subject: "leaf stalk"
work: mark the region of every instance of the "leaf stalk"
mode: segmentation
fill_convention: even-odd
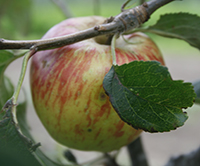
[[[22,65],[22,67],[20,75],[16,89],[12,97],[13,104],[16,105],[17,103],[18,98],[22,85],[25,75],[27,69],[27,65],[29,60],[32,55],[36,53],[37,52],[33,49],[34,50],[31,50],[25,54]]]

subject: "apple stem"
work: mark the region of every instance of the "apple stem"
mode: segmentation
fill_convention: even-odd
[[[119,35],[117,32],[113,37],[111,43],[111,50],[113,62],[113,65],[117,65],[116,60],[116,54],[115,50],[116,40]]]

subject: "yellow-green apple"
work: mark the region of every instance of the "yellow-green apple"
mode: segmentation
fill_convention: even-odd
[[[88,151],[99,151],[106,152],[118,149],[136,139],[143,130],[137,130],[122,121],[111,105],[109,98],[105,93],[102,84],[104,77],[111,67],[112,63],[111,49],[110,45],[103,44],[104,40],[103,38],[93,38],[70,45],[51,50],[40,51],[33,56],[31,66],[30,80],[33,103],[38,116],[49,133],[56,141],[71,148]],[[126,41],[121,37],[116,40],[116,52],[117,64],[120,65],[136,60],[142,60],[146,61],[153,60],[159,61],[164,64],[162,56],[159,50],[152,40],[144,34],[140,33],[125,36]],[[97,16],[89,16],[91,17],[70,18],[56,25],[52,28],[44,35],[43,39],[70,34],[79,31],[95,26],[104,22],[105,18]]]

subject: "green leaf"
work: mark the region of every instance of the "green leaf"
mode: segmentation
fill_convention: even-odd
[[[17,118],[19,123],[20,129],[25,136],[26,136],[32,140],[33,140],[33,138],[30,132],[30,128],[26,118],[26,107],[27,103],[25,102],[20,104],[17,107]],[[59,166],[63,165],[61,163],[57,163],[53,161],[46,156],[45,155],[38,147],[33,153],[41,163],[45,166]],[[33,143],[35,143],[34,140]]]
[[[0,50],[0,108],[2,108],[7,100],[11,97],[14,92],[14,88],[12,84],[9,79],[5,76],[4,77],[4,73],[7,67],[15,60],[23,56],[26,53],[23,51],[15,51],[17,52],[5,50]],[[2,118],[2,114],[0,114],[0,118]]]
[[[11,166],[15,165],[28,166],[26,165],[36,166],[40,166],[39,162],[36,159],[31,152],[31,151],[35,150],[37,145],[33,145],[32,141],[21,134],[18,127],[13,120],[12,107],[9,107],[6,111],[6,113],[4,117],[0,122],[0,147],[1,165],[3,166],[7,165]]]
[[[4,50],[0,50],[0,109],[4,106],[5,102],[11,97],[14,92],[14,88],[12,84],[8,78],[4,76],[4,73],[9,64],[15,60],[16,58],[17,60],[17,56],[13,55],[15,54],[9,51]],[[0,114],[0,119],[2,118],[4,114]]]
[[[149,32],[166,37],[175,38],[179,39],[184,40],[190,44],[190,45],[199,49],[200,49],[200,18],[199,16],[187,13],[176,13],[172,14],[168,14],[162,15],[156,24],[147,28],[143,29],[137,29],[140,31]]]
[[[7,77],[3,77],[0,81],[0,111],[1,109],[4,105],[6,101],[10,98],[11,98],[11,97],[14,92],[14,88],[12,84],[8,78]],[[0,118],[1,120],[4,115],[4,113],[2,113],[0,114]]]
[[[16,165],[25,166],[29,165],[34,166],[40,166],[41,164],[45,166],[57,166],[62,165],[52,161],[48,158],[37,148],[41,144],[34,144],[33,139],[30,133],[30,129],[28,124],[26,120],[26,101],[17,105],[17,110],[16,114],[19,125],[15,123],[12,112],[15,112],[14,108],[10,105],[6,111],[0,113],[0,157],[0,165],[2,166],[7,165],[11,166]],[[8,65],[16,59],[24,55],[26,52],[15,52],[3,50],[0,50],[0,107],[2,108],[8,99],[7,103],[12,103],[11,99],[8,100],[13,95],[14,91],[13,85],[11,83],[8,78],[4,76],[4,72]]]
[[[33,155],[31,153],[35,148],[37,146],[33,145],[33,144],[31,140],[27,138],[23,135],[20,133],[19,128],[15,122],[13,117],[14,107],[13,108],[11,104],[7,109],[0,113],[0,147],[1,165],[33,165],[38,166],[40,165]],[[4,72],[6,68],[7,68],[9,64],[19,57],[21,57],[24,53],[20,54],[12,52],[13,51],[0,50],[0,107],[2,108],[6,102],[11,97],[14,92],[14,90],[13,86],[7,77],[4,76]],[[6,103],[12,103],[11,99]]]
[[[132,126],[137,129],[142,129],[149,132],[161,132],[173,130],[178,127],[182,126],[187,119],[187,115],[182,110],[182,108],[192,107],[195,96],[191,83],[183,83],[183,81],[173,81],[166,67],[162,66],[158,62],[154,61],[149,62],[139,61],[133,61],[133,62],[119,66],[112,66],[112,67],[105,77],[103,82],[103,86],[106,92],[109,96],[112,104],[114,108],[121,118],[124,121]]]
[[[6,114],[3,120],[0,121],[0,155],[4,157],[4,160],[0,159],[2,166],[7,165],[11,166],[13,165],[28,166],[26,165],[35,166],[41,166],[40,162],[44,166],[62,166],[62,164],[60,164],[56,163],[44,155],[42,151],[41,150],[37,148],[40,144],[39,143],[35,144],[34,145],[33,139],[30,133],[30,129],[26,119],[26,102],[22,102],[24,103],[20,103],[17,107],[17,117],[19,124],[19,126],[16,125],[13,119],[13,116],[10,107],[6,112]],[[20,130],[19,132],[19,128],[20,126]],[[20,131],[22,131],[22,135]]]
[[[195,82],[193,83],[195,94],[196,92],[196,96],[195,103],[200,104],[200,81]]]

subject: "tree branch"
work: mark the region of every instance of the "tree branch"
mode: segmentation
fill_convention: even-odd
[[[200,164],[200,146],[199,148],[192,152],[188,154],[177,156],[179,157],[174,157],[169,160],[169,162],[164,166],[199,166]]]
[[[132,165],[130,166],[148,166],[147,158],[146,157],[145,153],[143,149],[141,138],[141,136],[127,146],[131,161]]]
[[[111,157],[109,154],[105,153],[104,157],[105,157],[103,162],[102,162],[104,166],[119,166],[115,159],[116,158]]]
[[[121,33],[121,34],[130,30],[138,27],[148,20],[150,16],[155,10],[168,3],[173,1],[175,0],[151,0],[131,9],[126,10],[119,14],[120,15],[115,16],[111,22],[99,25],[79,32],[64,36],[60,37],[50,38],[52,39],[32,40],[25,41],[21,40],[15,40],[17,41],[10,40],[0,39],[0,50],[5,49],[33,49],[33,48],[38,51],[43,50],[61,47],[67,45],[71,44],[100,35],[108,35],[108,34],[112,35],[116,33]]]

